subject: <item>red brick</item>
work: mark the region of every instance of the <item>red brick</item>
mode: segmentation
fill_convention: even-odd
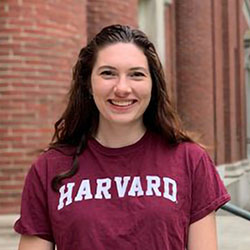
[[[80,2],[70,1],[58,3],[31,1],[24,1],[22,5],[16,6],[16,2],[8,0],[9,8],[8,14],[1,15],[0,30],[0,38],[1,42],[0,51],[0,62],[6,66],[1,68],[1,72],[5,72],[5,68],[7,68],[14,73],[1,75],[1,82],[6,78],[6,83],[1,85],[1,93],[0,108],[5,112],[1,112],[1,116],[5,118],[0,124],[1,127],[6,128],[13,134],[3,137],[2,143],[5,140],[7,144],[1,143],[1,151],[8,145],[8,152],[11,146],[13,150],[19,149],[23,155],[17,159],[16,153],[0,152],[2,157],[0,163],[0,170],[9,171],[14,173],[20,171],[15,168],[19,166],[23,169],[32,162],[30,161],[34,156],[34,149],[43,145],[47,145],[50,140],[55,114],[48,106],[62,95],[66,94],[66,89],[70,83],[70,72],[73,60],[73,56],[77,55],[79,48],[86,37],[86,27],[84,10],[85,6],[84,0]],[[26,136],[27,143],[17,141],[22,138],[17,135]],[[32,143],[33,133],[39,134],[36,138],[36,144]],[[47,81],[51,83],[44,86],[39,86],[38,83]],[[11,154],[12,156],[11,161],[5,158]],[[21,21],[18,17],[21,15],[25,17]],[[14,57],[8,57],[9,54],[14,54]],[[34,129],[28,129],[27,126],[32,126]],[[19,127],[26,125],[25,129]],[[1,20],[6,17],[6,22]],[[67,25],[64,24],[67,17]],[[41,37],[44,33],[47,37]],[[20,158],[29,156],[23,160]],[[10,118],[13,120],[7,120],[6,118]],[[41,125],[46,126],[41,129]],[[12,169],[9,168],[12,163]],[[4,25],[8,22],[8,26]],[[27,113],[25,109],[29,110]]]
[[[1,184],[3,181],[7,181],[11,180],[11,176],[0,176],[0,180]]]
[[[4,158],[13,157],[20,157],[24,154],[21,152],[0,152],[0,157]]]
[[[178,94],[177,103],[178,109],[184,122],[186,129],[197,132],[202,135],[203,139],[202,142],[210,146],[214,146],[214,114],[213,91],[213,62],[212,51],[213,47],[211,37],[212,33],[211,6],[209,1],[190,0],[192,1],[176,1],[176,33],[177,45],[176,43],[177,59],[177,90]]]
[[[67,92],[66,89],[70,84],[70,75],[73,59],[78,54],[79,48],[86,42],[86,22],[85,1],[76,1],[72,0],[52,3],[49,1],[24,0],[19,6],[18,1],[6,0],[4,4],[8,4],[8,9],[4,10],[2,5],[0,5],[1,18],[0,21],[0,77],[1,81],[0,88],[1,97],[0,102],[0,127],[1,131],[0,146],[0,185],[12,175],[16,182],[23,182],[23,175],[34,158],[37,154],[36,148],[47,146],[51,138],[52,127],[55,120],[56,108],[52,111],[50,105]],[[9,212],[18,211],[19,197],[12,197],[16,203],[7,203],[8,197],[11,197],[11,193],[5,197],[1,197],[0,213],[7,211]],[[21,191],[22,185],[4,185],[5,190],[17,189]],[[47,86],[39,86],[39,84],[45,82]],[[20,176],[14,176],[19,173],[23,174]],[[15,208],[12,211],[10,206]],[[39,136],[33,136],[34,133]],[[65,26],[65,19],[67,23]],[[5,134],[8,132],[12,134]]]
[[[15,142],[18,141],[22,141],[23,139],[23,137],[19,136],[10,136],[0,135],[0,138],[1,142],[8,141],[8,142],[15,141]]]
[[[109,0],[105,1],[101,0],[97,0],[95,1],[88,1],[88,7],[87,5],[88,13],[87,11],[88,17],[87,15],[88,25],[88,37],[91,38],[103,27],[111,24],[118,23],[124,24],[136,27],[138,26],[137,19],[137,8],[138,2],[137,0],[117,1]],[[112,6],[112,8],[109,7]]]
[[[20,185],[15,184],[11,185],[12,184],[7,184],[3,185],[5,184],[0,184],[0,190],[5,190],[3,189],[8,190],[19,190],[23,188],[23,185],[22,185],[18,184]]]

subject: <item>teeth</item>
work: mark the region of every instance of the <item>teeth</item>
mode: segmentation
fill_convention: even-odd
[[[118,106],[128,106],[132,104],[134,102],[132,101],[119,101],[111,100],[111,103]]]

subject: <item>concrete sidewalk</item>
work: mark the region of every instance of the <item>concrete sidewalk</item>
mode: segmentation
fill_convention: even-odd
[[[222,216],[217,216],[217,224],[218,240],[219,250],[250,250],[250,221],[231,215],[230,216],[226,216],[220,215]]]
[[[18,248],[19,235],[14,232],[13,228],[12,228],[14,223],[18,217],[18,215],[1,215],[0,218],[0,250],[17,250]]]
[[[250,250],[250,221],[245,220],[235,216],[221,215],[217,215],[217,226],[219,246],[218,249],[221,250]],[[0,216],[0,250],[17,250],[18,243],[19,239],[19,235],[18,235],[13,231],[12,226],[17,217],[18,216],[7,215],[9,216]]]

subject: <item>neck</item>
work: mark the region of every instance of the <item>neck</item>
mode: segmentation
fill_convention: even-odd
[[[96,134],[95,136],[96,140],[104,146],[112,148],[117,148],[127,146],[135,143],[142,138],[146,131],[146,129],[143,124],[138,125],[138,124],[131,125],[131,123],[129,126],[125,125],[117,125],[106,123],[100,123]]]

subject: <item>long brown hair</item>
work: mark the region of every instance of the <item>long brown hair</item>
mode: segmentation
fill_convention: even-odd
[[[139,30],[130,28],[131,27],[120,25],[112,25],[102,29],[80,52],[75,66],[73,70],[73,77],[67,106],[60,119],[55,124],[55,130],[50,147],[58,149],[65,146],[72,146],[76,148],[73,158],[72,168],[67,172],[62,173],[54,177],[52,181],[52,187],[56,192],[63,179],[71,177],[78,171],[78,157],[83,151],[86,146],[89,136],[96,134],[98,126],[99,113],[91,94],[91,75],[99,50],[104,47],[119,42],[134,44],[143,51],[147,59],[152,80],[152,90],[150,102],[143,116],[144,126],[149,130],[160,134],[171,144],[177,144],[186,141],[193,141],[182,129],[180,120],[170,101],[167,91],[165,78],[162,66],[154,46],[149,40],[145,34]]]

